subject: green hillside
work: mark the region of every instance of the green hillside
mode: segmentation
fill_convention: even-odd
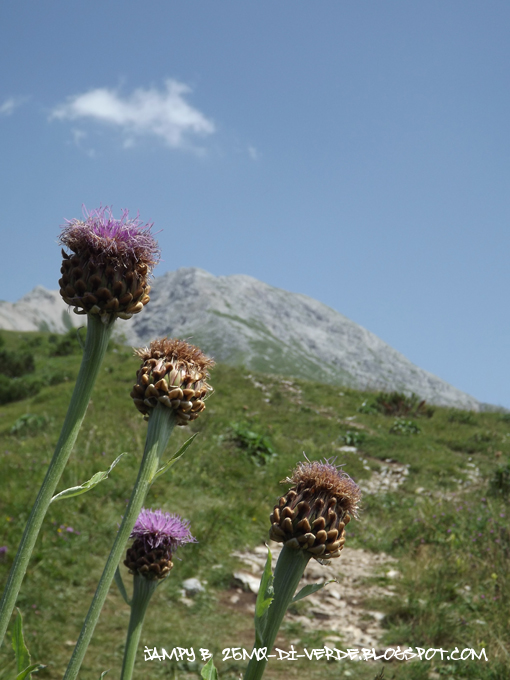
[[[374,409],[377,395],[302,380],[248,373],[220,364],[210,374],[215,391],[207,403],[207,409],[190,428],[178,428],[168,445],[175,450],[194,432],[201,433],[180,462],[153,485],[147,506],[178,513],[191,521],[191,530],[200,542],[182,548],[171,575],[153,598],[142,635],[135,677],[195,679],[199,664],[170,662],[143,664],[143,647],[205,647],[214,652],[221,680],[238,678],[245,663],[220,660],[224,647],[251,647],[254,638],[251,617],[226,605],[226,594],[239,563],[231,552],[260,545],[267,539],[270,512],[283,487],[279,483],[306,454],[311,459],[336,457],[350,475],[362,483],[379,472],[387,458],[410,468],[399,489],[364,496],[361,517],[348,526],[346,546],[386,552],[398,559],[395,597],[366,606],[384,612],[385,646],[397,643],[424,648],[485,648],[489,661],[441,661],[437,654],[431,662],[385,663],[385,679],[466,678],[485,680],[509,677],[509,589],[510,539],[507,504],[510,487],[510,416],[496,413],[471,413],[435,407],[433,415],[387,415]],[[78,441],[59,488],[77,485],[108,466],[121,452],[128,452],[104,483],[88,494],[51,505],[19,599],[31,658],[48,666],[36,676],[44,680],[62,677],[135,479],[148,427],[128,397],[139,363],[124,346],[113,346],[108,352]],[[4,582],[30,509],[54,449],[80,363],[80,345],[71,337],[2,331],[3,374],[15,355],[23,358],[25,369],[33,356],[33,369],[18,377],[0,375],[0,547],[0,583]],[[98,680],[102,671],[112,668],[107,678],[118,678],[129,611],[113,585],[80,677]],[[383,663],[304,661],[269,664],[265,678],[375,678]],[[323,647],[323,633],[305,634],[294,624],[282,630],[283,640],[312,648]],[[195,576],[208,586],[190,605],[181,601],[182,581]],[[0,651],[0,680],[15,678],[11,647],[5,643]],[[338,451],[345,444],[357,447],[358,451]],[[353,647],[346,636],[341,649]],[[29,396],[6,404],[11,396]]]

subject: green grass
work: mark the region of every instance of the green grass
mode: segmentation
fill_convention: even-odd
[[[397,492],[365,497],[360,521],[349,524],[346,545],[393,554],[402,574],[395,597],[366,605],[385,612],[386,643],[430,647],[486,649],[489,662],[423,662],[386,664],[385,679],[414,680],[430,677],[493,680],[507,677],[509,645],[509,588],[510,538],[507,503],[510,450],[510,419],[498,413],[480,413],[465,417],[451,409],[436,408],[433,418],[419,418],[420,434],[409,436],[389,434],[394,418],[357,412],[360,405],[377,395],[300,380],[293,381],[302,391],[296,395],[279,377],[256,374],[264,389],[257,388],[243,370],[219,365],[210,376],[215,390],[200,418],[189,428],[178,428],[169,445],[174,451],[194,432],[201,433],[183,459],[153,486],[147,504],[188,517],[199,543],[184,547],[168,581],[155,594],[144,629],[135,678],[198,678],[194,664],[143,662],[143,647],[205,647],[214,652],[222,680],[238,678],[246,663],[220,660],[225,647],[251,647],[254,638],[251,618],[226,606],[233,572],[239,567],[231,552],[261,544],[267,537],[270,511],[282,488],[279,483],[305,454],[311,459],[335,457],[356,480],[366,479],[387,458],[410,466],[410,473]],[[146,425],[128,398],[139,363],[126,347],[114,346],[107,354],[80,436],[59,488],[77,485],[108,466],[120,453],[127,452],[108,480],[86,495],[53,504],[46,519],[18,603],[24,615],[26,641],[34,660],[48,665],[37,677],[46,680],[62,677],[131,490],[143,449]],[[54,355],[56,340],[50,334],[3,332],[6,350],[27,349],[34,353],[37,378],[59,375],[59,385],[48,378],[34,397],[0,407],[0,545],[8,548],[0,562],[0,583],[4,582],[25,523],[56,442],[80,363],[79,345],[67,356]],[[118,678],[129,612],[113,585],[80,677],[97,680],[104,669],[113,669],[107,677]],[[373,680],[382,664],[346,662],[305,661],[270,663],[266,678],[338,678],[348,671],[354,680]],[[236,422],[261,436],[278,455],[257,461],[232,433]],[[323,645],[321,634],[305,635],[296,624],[284,626],[282,643],[299,639],[298,648]],[[194,576],[207,583],[207,591],[188,606],[181,601],[182,580]],[[13,677],[12,650],[5,643],[0,651],[0,680]],[[337,451],[356,431],[366,435],[357,440],[363,455]],[[469,480],[475,467],[481,472],[474,482]],[[347,635],[342,648],[352,647]]]

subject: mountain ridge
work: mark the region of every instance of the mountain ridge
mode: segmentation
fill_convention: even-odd
[[[131,320],[116,326],[127,342],[137,347],[165,335],[187,339],[221,362],[245,366],[249,370],[323,381],[326,385],[341,385],[358,389],[414,392],[433,404],[476,410],[484,408],[477,400],[417,366],[374,334],[326,305],[305,295],[276,288],[246,275],[215,276],[199,268],[182,268],[153,279],[150,304]],[[85,317],[69,314],[57,291],[49,291],[39,286],[16,303],[0,302],[0,327],[16,330],[33,330],[42,329],[62,332],[73,326],[83,325]]]

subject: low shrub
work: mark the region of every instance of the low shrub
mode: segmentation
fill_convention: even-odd
[[[396,418],[392,426],[389,430],[390,434],[407,436],[410,435],[416,435],[420,433],[421,429],[414,422],[410,420],[406,420],[402,418]]]
[[[380,392],[376,397],[374,401],[370,403],[366,401],[358,408],[358,412],[368,414],[381,413],[385,415],[397,417],[411,415],[415,417],[424,416],[430,418],[434,413],[434,408],[426,405],[426,400],[422,399],[414,393],[408,395],[395,391],[391,392]]]
[[[448,416],[448,422],[455,423],[465,424],[470,425],[476,425],[477,421],[474,415],[471,411],[464,411],[454,409],[456,410],[452,410]]]
[[[375,405],[370,403],[366,400],[365,400],[357,410],[360,413],[367,414],[371,415],[379,413],[379,412]]]
[[[232,438],[240,448],[244,450],[251,459],[258,465],[263,465],[276,456],[277,454],[267,436],[253,430],[247,425],[240,423],[230,423]]]
[[[0,352],[0,374],[9,378],[18,378],[35,371],[35,365],[33,355],[26,351],[18,351],[18,352],[1,349]]]
[[[382,392],[378,394],[375,401],[375,405],[378,411],[386,415],[395,416],[403,416],[407,415],[432,417],[434,410],[431,406],[426,406],[426,400],[422,399],[414,393],[408,395],[395,391],[390,393]]]
[[[359,431],[347,431],[345,434],[340,436],[340,439],[348,446],[358,446],[362,444],[366,439],[366,433]]]
[[[74,328],[69,330],[66,334],[59,336],[54,335],[50,336],[51,346],[49,354],[52,356],[67,356],[73,354],[77,354],[81,353],[83,345],[77,330]]]
[[[12,402],[21,400],[34,395],[40,391],[41,386],[40,381],[16,378],[12,379],[0,373],[0,405],[6,404]]]
[[[26,413],[18,418],[10,429],[10,434],[18,436],[27,436],[36,434],[43,429],[50,423],[52,419],[46,416],[29,413]]]
[[[489,484],[490,493],[493,495],[502,496],[506,498],[510,495],[510,459],[504,464],[500,465],[494,472]]]

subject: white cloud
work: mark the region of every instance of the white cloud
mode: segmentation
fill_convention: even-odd
[[[255,161],[258,160],[259,156],[259,152],[258,151],[254,146],[250,145],[248,147],[248,153],[251,159]]]
[[[168,79],[163,90],[138,88],[129,95],[123,96],[115,89],[101,88],[94,89],[82,94],[69,97],[67,101],[54,109],[50,117],[62,120],[72,120],[87,119],[106,124],[114,125],[126,135],[125,147],[131,146],[135,137],[149,134],[161,138],[171,147],[176,148],[189,146],[188,140],[190,136],[206,136],[215,133],[215,124],[187,102],[185,97],[192,91],[188,86],[175,80]]]
[[[87,155],[92,158],[96,158],[96,151],[92,148],[87,145],[87,133],[83,130],[74,128],[72,131],[73,143],[79,148]]]
[[[15,109],[21,105],[25,100],[24,98],[10,97],[3,102],[0,106],[0,115],[11,115]]]

